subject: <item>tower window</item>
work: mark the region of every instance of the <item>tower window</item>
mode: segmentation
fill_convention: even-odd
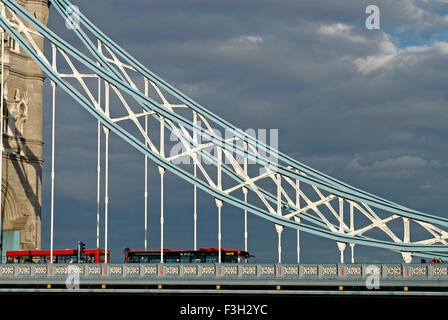
[[[9,48],[12,52],[20,53],[20,47],[19,45],[13,37],[9,37],[9,38],[8,42]]]
[[[9,113],[6,106],[4,106],[3,111],[3,133],[8,133],[8,123]]]

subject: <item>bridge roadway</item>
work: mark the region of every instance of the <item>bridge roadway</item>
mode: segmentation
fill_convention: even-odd
[[[355,292],[361,295],[421,295],[448,296],[448,264],[436,264],[0,264],[0,293],[13,292],[60,292],[70,290],[85,292],[173,293],[248,294],[254,295],[261,294],[318,294],[329,293],[342,295]]]

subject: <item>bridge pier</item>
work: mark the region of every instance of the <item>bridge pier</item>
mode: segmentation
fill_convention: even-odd
[[[248,231],[247,229],[248,225],[247,218],[247,209],[245,209],[244,212],[244,245],[245,251],[248,251]],[[243,169],[246,176],[247,176],[248,172],[248,158],[244,156],[243,163]],[[248,188],[243,186],[242,190],[244,197],[244,202],[247,203],[248,199]],[[247,152],[248,146],[247,142],[245,140],[243,143],[244,150]]]
[[[337,242],[337,245],[340,252],[340,263],[343,264],[344,262],[344,252],[346,247],[346,243],[341,242]]]
[[[300,182],[297,178],[296,180],[296,207],[299,211],[300,207]],[[300,231],[301,230],[297,229],[297,263],[300,263]],[[295,216],[294,219],[298,224],[299,222],[300,224],[301,220],[299,217]]]
[[[218,209],[218,244],[219,248],[218,253],[218,262],[221,263],[222,261],[222,255],[221,251],[222,245],[221,222],[221,211],[223,203],[223,201],[218,199],[215,199],[216,204]],[[219,146],[217,149],[217,186],[219,190],[222,190],[222,150]]]
[[[410,219],[404,217],[403,220],[403,234],[404,232],[403,238],[403,242],[406,243],[410,243]],[[402,252],[402,256],[405,263],[411,263],[412,261],[412,256],[411,252]]]
[[[194,250],[197,250],[197,187],[194,183],[193,190],[193,234],[194,232],[193,239],[193,246]],[[193,138],[194,146],[197,147],[198,143],[197,133],[197,129],[193,130]],[[197,165],[193,158],[193,164],[194,164],[193,168],[194,178],[197,178]],[[193,112],[193,124],[195,127],[198,125],[197,120],[197,112]]]
[[[162,264],[164,259],[163,253],[164,245],[164,189],[164,178],[165,168],[159,166],[158,168],[160,176],[160,205],[160,258]],[[161,116],[160,117],[160,156],[165,157],[164,143],[165,139],[165,118]]]
[[[278,235],[278,262],[279,264],[282,263],[282,253],[281,238],[282,232],[284,228],[283,226],[279,225],[275,225],[276,231]]]
[[[300,263],[300,232],[297,228],[297,263]],[[297,217],[295,217],[295,221],[299,223],[300,223],[301,219]]]
[[[401,253],[403,258],[404,263],[412,263],[412,261],[413,257],[411,252],[403,252]]]
[[[282,176],[279,174],[277,174],[277,215],[281,216],[282,214],[282,207],[281,198],[282,200],[281,188]],[[276,224],[275,227],[276,231],[278,235],[278,262],[280,265],[282,256],[281,253],[281,235],[283,230],[283,226]]]
[[[144,176],[145,174],[144,181],[144,249],[147,250],[148,246],[148,173],[149,175],[148,168],[148,157],[149,156],[145,155],[144,160],[144,165],[145,169]],[[148,136],[148,115],[145,115],[145,147],[149,146],[147,138]],[[149,97],[149,82],[147,78],[144,78],[144,91],[145,97]]]
[[[353,233],[355,229],[354,226],[354,209],[353,202],[349,202],[350,204],[350,232]],[[350,243],[351,253],[351,262],[353,265],[354,261],[354,249],[355,245],[354,243]]]
[[[164,189],[164,178],[165,168],[159,166],[160,182],[161,193],[160,206],[160,249],[161,251],[160,256],[161,262],[159,263],[163,263],[163,259],[164,239]]]
[[[248,251],[248,232],[247,225],[248,227],[247,216],[247,211],[245,208],[244,213],[244,250],[247,251]],[[245,186],[242,190],[243,190],[244,198],[244,202],[247,203],[247,200],[248,190]]]
[[[221,200],[215,199],[216,204],[218,211],[218,263],[221,263],[222,261],[222,256],[221,252],[222,244],[221,222],[221,211],[223,203]]]
[[[101,194],[101,131],[102,125],[100,120],[97,120],[97,210],[96,215],[97,219],[96,232],[96,246],[98,250],[100,247],[100,216]],[[102,79],[98,77],[98,85],[97,108],[101,111],[101,101],[102,93],[101,89],[102,85]],[[98,50],[101,45],[98,40]]]
[[[353,264],[355,262],[354,255],[354,250],[355,244],[353,243],[348,244],[350,245],[351,251],[351,263]]]
[[[54,147],[55,149],[55,114],[56,110],[55,103],[56,105],[55,99],[56,83],[53,81],[51,81],[52,93],[52,131],[51,136],[52,134],[51,147],[51,189],[50,212],[50,263],[53,263],[54,238],[54,197],[55,175],[54,163],[55,161],[54,156],[55,152]],[[55,46],[53,46],[53,66],[55,63],[55,54],[56,50]]]
[[[105,220],[104,224],[105,224],[104,228],[105,238],[104,243],[105,241],[105,263],[108,263],[108,215],[109,199],[108,201],[109,189],[109,140],[110,130],[107,126],[103,126],[105,137],[105,172],[104,179],[105,177],[104,188],[104,212]],[[110,117],[110,84],[107,82],[105,82],[105,114]]]
[[[343,234],[344,232],[344,208],[343,203],[344,205],[344,200],[343,198],[339,198],[339,232]],[[341,264],[344,263],[344,252],[346,247],[346,243],[341,242],[337,242],[337,245],[340,252],[340,262]]]

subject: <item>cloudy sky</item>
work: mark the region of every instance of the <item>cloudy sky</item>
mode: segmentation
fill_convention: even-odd
[[[105,0],[101,1],[72,0],[74,4],[105,33],[155,73],[215,113],[242,129],[278,129],[279,150],[308,165],[355,186],[412,208],[447,217],[448,163],[448,98],[447,91],[448,75],[445,71],[448,61],[448,2],[443,0],[323,1],[245,1],[190,1]],[[56,161],[55,246],[59,248],[75,247],[77,240],[84,240],[89,248],[96,246],[96,121],[62,92],[58,92]],[[109,244],[114,262],[121,262],[123,247],[143,248],[143,157],[116,137],[111,136]],[[165,247],[173,249],[193,247],[192,186],[168,174],[166,180]],[[274,226],[255,217],[249,217],[249,248],[260,262],[275,261],[277,241]],[[216,208],[211,198],[200,192],[198,247],[216,247]],[[340,255],[334,242],[302,234],[302,262],[337,262]],[[43,247],[49,247],[50,159],[50,92],[47,88],[45,122],[45,155],[43,212]],[[238,248],[243,246],[243,218],[240,211],[227,206],[223,212],[223,247]],[[150,219],[149,246],[154,249],[159,248],[159,177],[153,164],[150,176]],[[400,255],[375,249],[356,247],[357,261],[400,261]],[[285,230],[283,240],[284,262],[295,262],[295,230]],[[368,30],[365,25],[366,6],[376,4],[380,10],[380,30]],[[70,35],[55,10],[51,8],[49,26],[70,40]]]

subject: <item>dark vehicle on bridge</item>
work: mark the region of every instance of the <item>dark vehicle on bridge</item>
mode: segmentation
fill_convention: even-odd
[[[218,257],[219,249],[215,248],[202,248],[196,251],[192,250],[173,250],[163,249],[163,257],[164,263],[218,263]],[[161,250],[156,250],[149,251],[147,250],[135,250],[125,249],[125,263],[160,263],[161,255]],[[247,263],[252,256],[247,251],[237,250],[221,249],[221,263]]]
[[[104,257],[105,249],[84,249],[79,255],[77,250],[64,249],[66,250],[53,250],[53,263],[104,263]],[[7,251],[6,255],[7,263],[50,263],[50,250],[22,250],[20,251]],[[110,261],[110,253],[108,250],[108,261]]]

